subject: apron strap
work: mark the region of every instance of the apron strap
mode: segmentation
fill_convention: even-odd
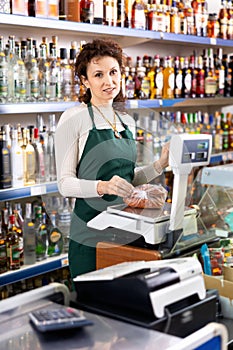
[[[90,102],[87,104],[87,105],[90,117],[91,117],[93,128],[97,129],[96,128],[96,126],[94,120],[94,116],[92,106]]]

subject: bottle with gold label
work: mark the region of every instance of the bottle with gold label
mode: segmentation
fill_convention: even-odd
[[[205,76],[205,96],[208,97],[213,97],[216,95],[217,87],[217,80],[214,67],[213,51],[212,49],[208,49],[208,56],[206,57]]]
[[[164,80],[163,93],[163,98],[167,99],[171,99],[174,98],[174,68],[172,65],[172,60],[171,56],[166,56],[165,58],[163,76]]]

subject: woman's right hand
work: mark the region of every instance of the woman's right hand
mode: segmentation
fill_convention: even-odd
[[[124,179],[116,175],[115,175],[108,181],[104,181],[100,180],[97,185],[97,191],[100,196],[105,195],[103,194],[116,195],[122,197],[126,197],[130,195],[133,191],[134,189],[133,185]]]

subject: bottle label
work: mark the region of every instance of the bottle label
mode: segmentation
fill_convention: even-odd
[[[59,241],[61,237],[61,233],[59,231],[55,230],[53,230],[50,235],[50,239],[52,243],[55,243]]]
[[[182,89],[182,74],[177,74],[175,81],[177,89],[180,90]]]
[[[140,10],[135,9],[135,15],[134,28],[138,29],[142,29],[145,30],[145,27],[146,25],[144,9]]]
[[[168,85],[171,90],[174,90],[174,73],[171,73],[169,76],[168,81]]]
[[[164,80],[163,79],[163,74],[162,72],[158,72],[160,73],[156,74],[155,79],[155,87],[161,91],[162,91],[163,87]]]
[[[192,77],[190,73],[189,73],[187,74],[186,75],[184,81],[185,90],[187,91],[191,91],[192,83]]]

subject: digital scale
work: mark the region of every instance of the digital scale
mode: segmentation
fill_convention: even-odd
[[[88,227],[103,231],[114,227],[120,235],[121,230],[138,234],[144,237],[146,244],[159,246],[159,250],[172,252],[177,248],[177,244],[181,245],[178,249],[182,248],[181,239],[187,239],[197,234],[197,209],[185,207],[188,177],[194,167],[204,166],[209,164],[212,147],[212,139],[211,135],[203,134],[179,134],[172,136],[170,143],[169,158],[169,164],[174,174],[174,178],[172,200],[172,204],[167,203],[160,209],[144,209],[132,208],[122,204],[108,207],[107,210],[97,216],[87,223]]]

